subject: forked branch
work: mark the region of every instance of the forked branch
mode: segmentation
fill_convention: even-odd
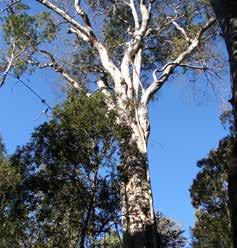
[[[163,69],[163,72],[159,78],[156,78],[156,76],[154,72],[153,75],[153,81],[146,91],[143,95],[141,100],[143,105],[147,105],[152,96],[159,90],[168,79],[173,72],[179,65],[184,65],[182,66],[186,65],[182,63],[188,56],[192,54],[199,45],[201,41],[202,36],[206,31],[209,28],[216,22],[216,18],[211,18],[204,27],[200,30],[192,41],[188,48],[182,53],[172,62],[168,63]],[[185,66],[187,66],[194,69],[195,66],[187,65]]]

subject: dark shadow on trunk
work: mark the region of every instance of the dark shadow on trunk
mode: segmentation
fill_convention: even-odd
[[[128,233],[128,232],[124,234],[124,247],[135,248],[145,248],[143,247],[150,248],[160,248],[160,246],[158,246],[159,240],[160,240],[158,234],[153,232],[155,231],[156,225],[147,225],[145,229],[139,232],[139,231],[136,232],[132,234]],[[154,238],[156,238],[156,246],[154,246]]]
[[[231,162],[229,167],[228,178],[228,190],[231,214],[231,218],[233,233],[233,238],[234,248],[237,248],[237,142],[235,137],[235,142]]]
[[[232,221],[233,237],[234,248],[237,248],[237,137],[236,133],[237,127],[237,0],[212,0],[212,4],[216,15],[220,25],[225,39],[228,52],[229,56],[231,77],[232,81],[232,98],[230,101],[232,105],[233,109],[234,117],[234,127],[235,131],[234,136],[235,140],[232,155],[232,160],[229,166],[228,186],[228,190],[230,202],[231,217]]]

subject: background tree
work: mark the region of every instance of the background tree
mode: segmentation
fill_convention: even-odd
[[[199,172],[194,180],[190,190],[193,205],[196,209],[196,221],[195,226],[192,231],[193,237],[192,247],[197,248],[205,248],[209,247],[224,248],[232,248],[233,246],[230,210],[228,204],[229,200],[228,193],[228,168],[233,146],[233,138],[227,137],[220,141],[219,146],[216,150],[212,150],[209,154],[208,157],[198,161]]]
[[[4,231],[0,240],[1,247],[52,247],[95,247],[96,241],[109,231],[113,231],[120,235],[120,224],[119,189],[117,167],[119,159],[118,146],[115,136],[112,131],[117,124],[114,120],[115,116],[114,112],[109,113],[101,95],[97,94],[92,97],[71,93],[69,99],[54,110],[55,117],[47,123],[43,124],[34,131],[31,141],[22,148],[18,148],[15,154],[10,158],[8,171],[3,171],[5,178],[1,178],[2,187],[8,195],[8,202],[3,202],[1,212],[4,218],[1,219],[1,227]],[[10,227],[17,224],[21,226],[19,235],[6,228],[5,222],[9,219]],[[14,173],[18,172],[22,176],[18,179]],[[18,209],[22,210],[25,215],[19,214]],[[126,134],[120,131],[121,137]],[[10,242],[5,244],[6,237]]]
[[[17,247],[17,244],[24,244],[25,235],[21,227],[24,223],[25,215],[26,213],[22,204],[20,204],[22,199],[22,195],[20,191],[19,192],[20,183],[22,179],[21,174],[15,169],[17,168],[12,167],[5,153],[4,145],[0,137],[0,194],[1,198],[0,205],[0,239],[1,247],[6,248],[10,246],[13,247]]]
[[[155,220],[150,183],[147,156],[147,143],[150,131],[148,115],[148,105],[154,96],[169,79],[171,75],[176,76],[183,70],[201,71],[206,73],[210,57],[206,50],[212,39],[215,29],[211,28],[215,22],[210,9],[203,1],[179,1],[175,0],[105,1],[87,1],[83,2],[75,0],[73,5],[71,1],[60,1],[36,0],[29,3],[30,7],[37,7],[39,12],[32,16],[28,7],[23,1],[18,2],[10,1],[7,6],[3,6],[2,10],[4,14],[2,19],[7,49],[6,58],[2,63],[2,85],[9,75],[20,77],[26,69],[49,68],[60,74],[72,86],[80,91],[83,83],[91,82],[107,96],[107,106],[111,109],[116,109],[118,116],[117,122],[125,124],[132,133],[130,139],[121,143],[123,163],[121,167],[121,199],[125,247],[157,247]],[[53,50],[53,45],[60,43],[60,47],[65,36],[70,37],[73,45],[57,51]],[[49,12],[38,13],[48,8]],[[96,87],[88,87],[89,92]],[[62,52],[66,51],[67,56]],[[52,41],[52,46],[48,43]],[[69,57],[69,61],[64,58]]]
[[[231,76],[232,86],[232,98],[229,102],[232,104],[234,116],[234,126],[236,130],[237,126],[237,49],[236,45],[237,17],[237,10],[236,12],[237,5],[236,1],[230,0],[212,0],[211,2],[213,6],[216,15],[220,24],[226,44],[229,56]],[[237,189],[236,191],[237,185],[237,145],[236,132],[235,130],[235,140],[233,148],[232,157],[229,164],[229,180],[228,178],[230,204],[232,219],[233,233],[234,247],[237,247]]]

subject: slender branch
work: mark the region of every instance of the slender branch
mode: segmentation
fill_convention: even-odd
[[[158,37],[171,23],[172,25],[172,22],[182,18],[186,15],[183,14],[178,16],[177,16],[168,21],[160,27],[157,29],[148,29],[145,35],[148,36],[153,33],[157,33],[156,34]]]
[[[183,67],[192,68],[190,69],[205,70],[209,68],[205,65],[201,66],[192,65],[181,63],[180,63],[171,62],[166,64],[162,67],[163,68],[159,70],[158,68],[154,70],[153,74],[158,72],[162,72],[166,70],[167,68],[168,67],[172,65],[175,65]]]
[[[181,27],[176,21],[172,21],[172,22],[176,28],[178,30],[182,33],[184,37],[187,42],[191,42],[192,40],[192,39],[188,37],[187,33],[184,28]]]
[[[13,44],[13,46],[11,54],[9,60],[8,58],[8,62],[5,70],[3,73],[2,79],[0,81],[0,87],[2,87],[5,82],[6,79],[9,72],[10,71],[14,61],[15,55],[14,57],[15,48],[15,44]]]
[[[16,1],[12,3],[5,8],[4,9],[0,9],[0,13],[2,13],[10,9],[15,5],[19,3],[20,3],[21,0],[16,0]]]
[[[134,1],[135,0],[130,0],[130,3],[128,4],[130,7],[131,8],[134,21],[135,25],[135,30],[138,31],[140,27],[139,20],[136,8]]]
[[[62,66],[58,64],[54,56],[49,52],[44,50],[40,50],[40,52],[44,54],[50,58],[51,62],[52,63],[39,64],[41,63],[36,64],[39,68],[43,68],[50,67],[54,69],[54,71],[60,73],[66,80],[69,83],[75,88],[79,90],[81,87],[79,83],[69,75],[66,71]]]
[[[8,75],[16,80],[20,83],[26,88],[41,101],[41,103],[45,105],[46,107],[52,111],[53,111],[53,107],[51,107],[49,103],[43,98],[30,86],[24,81],[22,79],[18,78],[12,74],[10,72]],[[45,114],[47,111],[46,109]]]

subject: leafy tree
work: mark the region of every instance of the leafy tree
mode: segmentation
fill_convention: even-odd
[[[71,1],[37,0],[29,2],[27,6],[23,0],[19,3],[12,1],[3,1],[2,10],[4,14],[2,18],[6,50],[9,59],[2,62],[2,84],[6,81],[7,77],[13,73],[18,77],[28,69],[32,70],[49,68],[60,74],[70,85],[79,90],[88,82],[92,82],[95,86],[86,86],[92,95],[95,88],[108,97],[106,103],[109,109],[115,109],[118,115],[117,122],[125,124],[131,133],[130,138],[121,142],[121,147],[123,164],[120,168],[121,178],[121,193],[122,217],[125,247],[157,247],[155,220],[150,184],[147,156],[147,145],[150,129],[148,114],[148,106],[156,94],[167,81],[173,76],[177,77],[181,72],[195,75],[195,71],[207,73],[208,64],[214,64],[213,53],[210,57],[210,44],[215,33],[214,25],[215,20],[212,16],[212,11],[204,1],[151,0],[109,1]],[[59,42],[62,49],[53,49]],[[29,8],[38,10],[33,14]],[[67,36],[67,44],[62,44]]]
[[[220,141],[219,146],[216,150],[212,150],[209,154],[207,158],[203,159],[198,162],[199,172],[194,180],[190,190],[193,206],[197,209],[196,214],[196,218],[197,218],[195,226],[192,231],[193,233],[193,248],[206,248],[210,247],[221,248],[229,248],[234,247],[232,244],[232,233],[230,211],[228,205],[229,200],[228,195],[228,167],[233,145],[233,140],[230,136]]]
[[[104,97],[99,93],[90,98],[81,92],[80,94],[71,92],[67,100],[61,105],[55,108],[52,120],[35,129],[30,142],[21,148],[17,149],[16,153],[8,159],[4,153],[4,145],[0,144],[0,191],[1,195],[0,214],[1,218],[0,225],[0,247],[92,247],[97,239],[110,230],[115,230],[115,226],[120,226],[119,186],[117,168],[120,156],[115,131],[120,138],[128,134],[123,130],[119,131],[119,128],[115,121],[116,115],[113,111],[109,112],[104,102]]]

